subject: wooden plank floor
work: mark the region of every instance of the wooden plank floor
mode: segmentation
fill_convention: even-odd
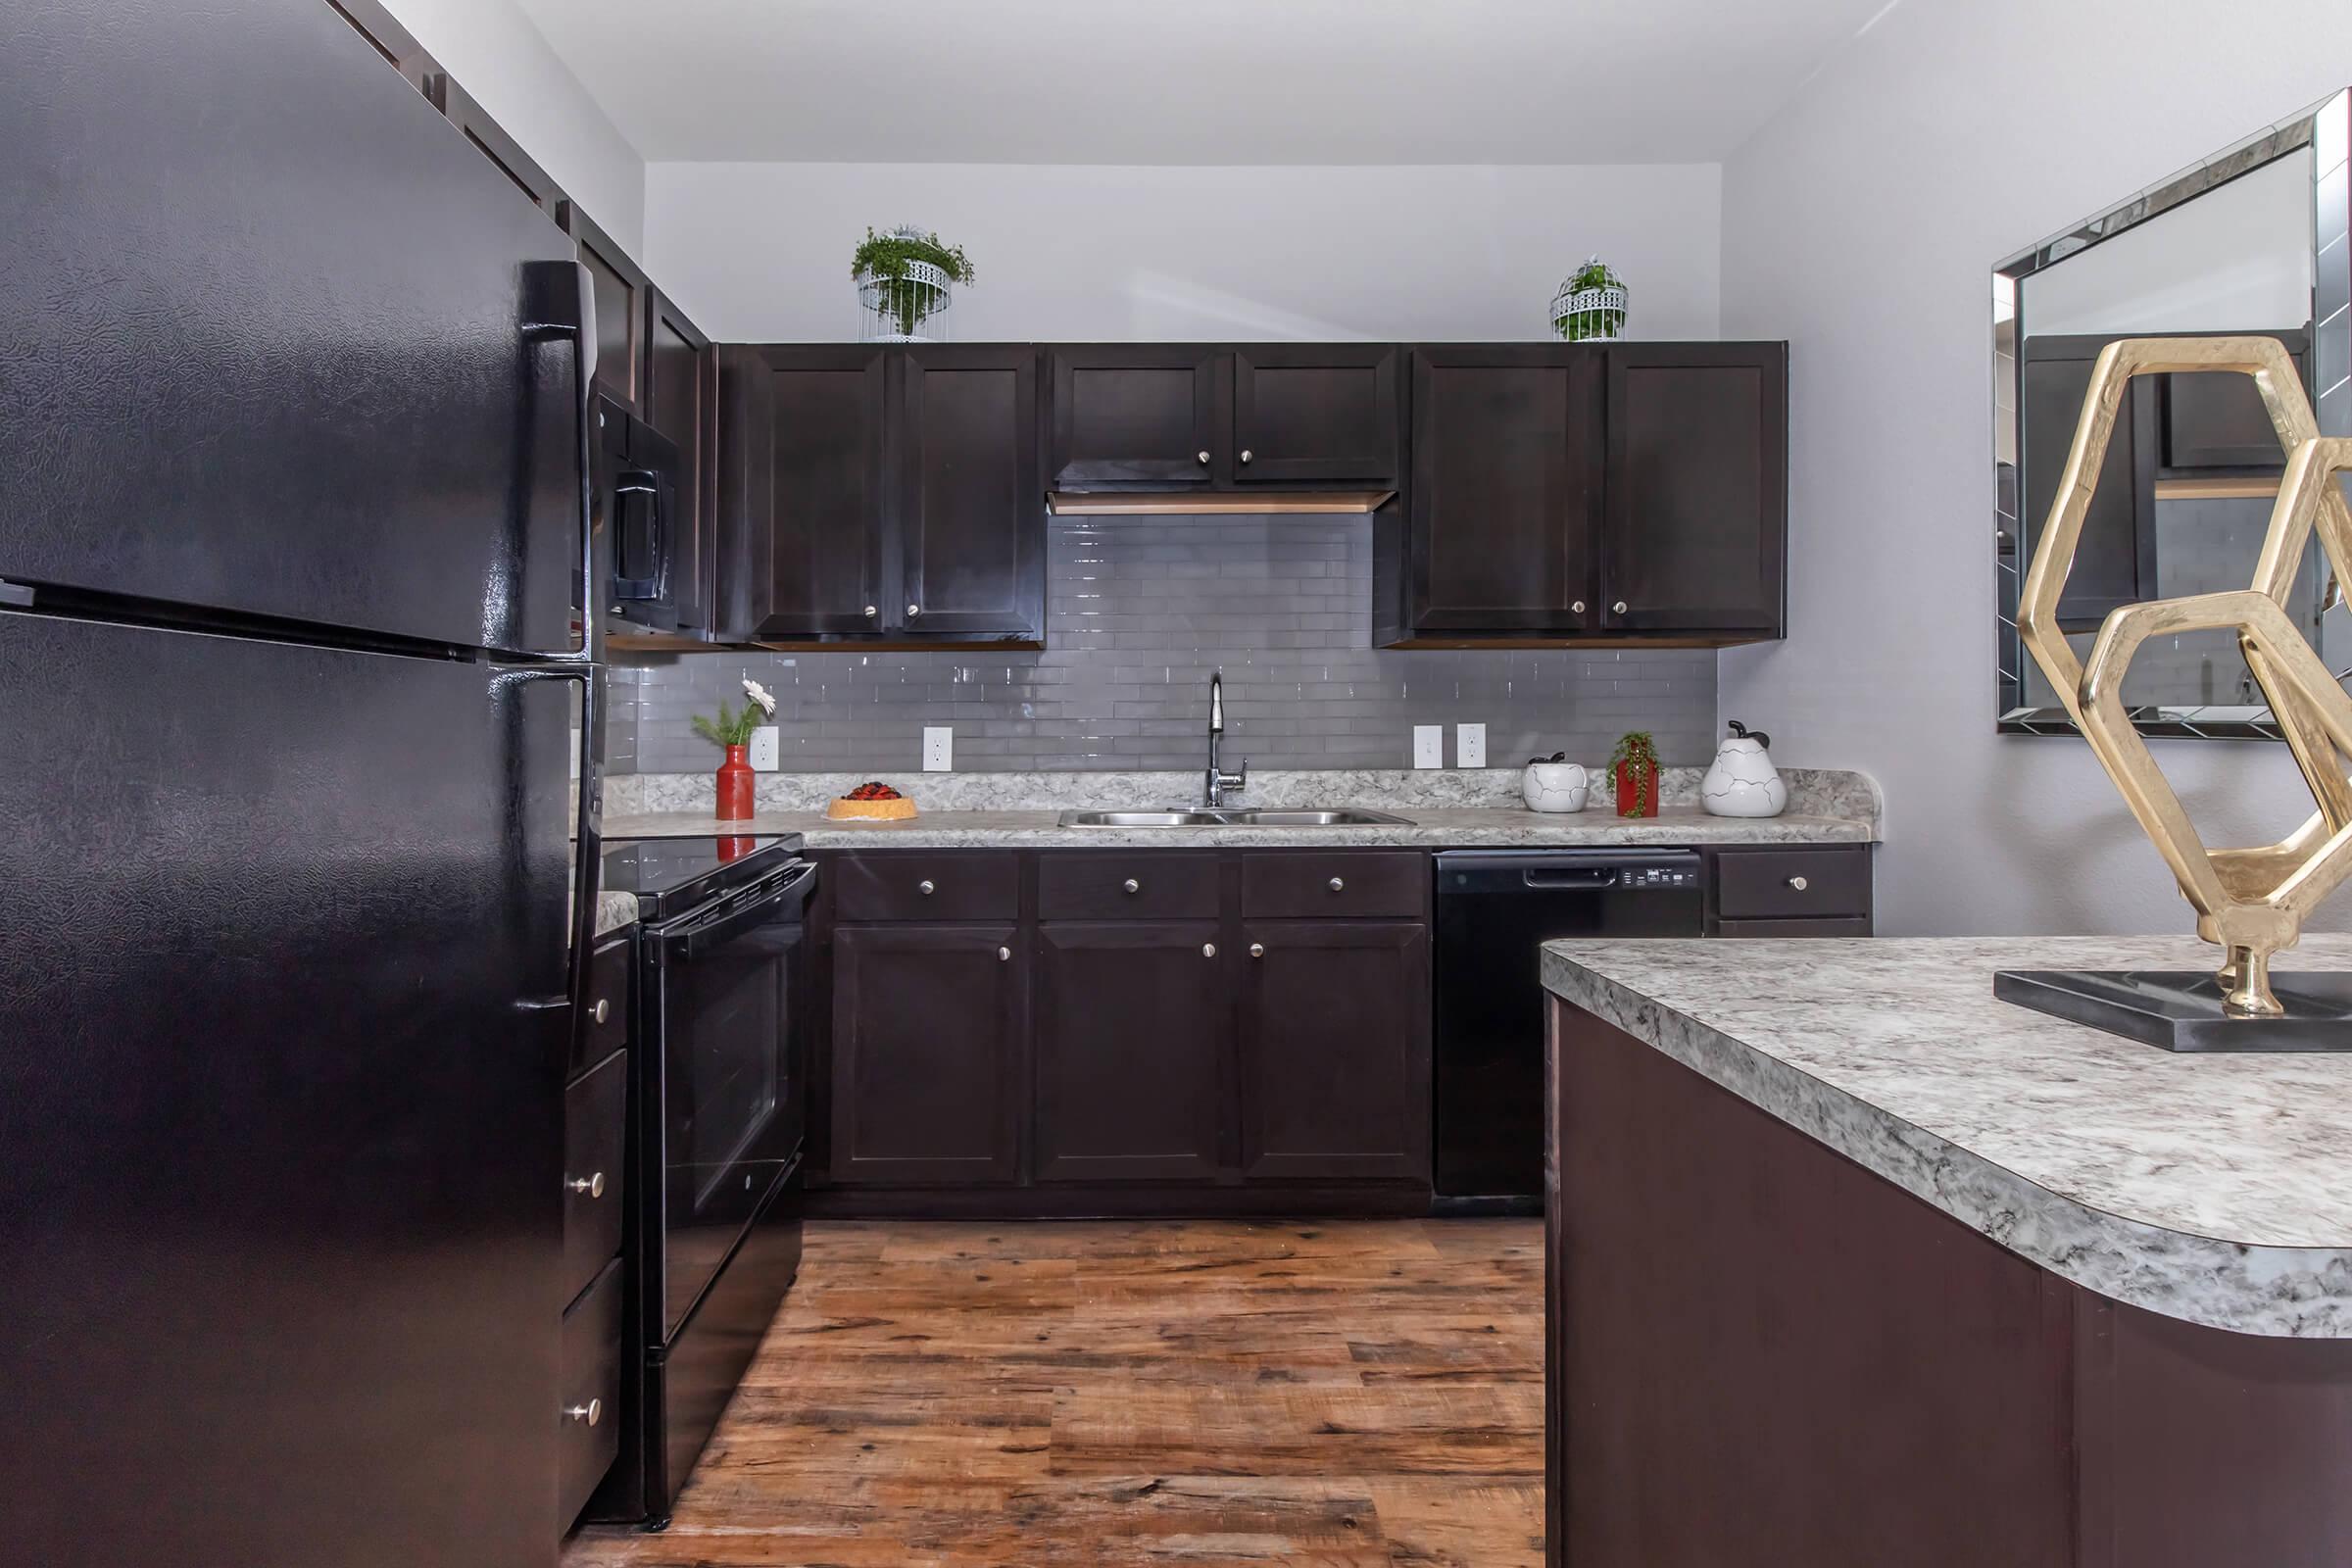
[[[565,1549],[564,1568],[681,1568],[742,1564],[906,1568],[935,1565],[1312,1564],[1323,1568],[1536,1565],[1542,1561],[1542,1227],[1534,1219],[1308,1223],[1179,1222],[870,1223],[810,1225],[803,1273],[662,1535],[584,1532]]]

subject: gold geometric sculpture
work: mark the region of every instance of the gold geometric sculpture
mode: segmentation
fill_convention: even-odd
[[[2226,952],[2218,976],[2229,1016],[2276,1016],[2281,1012],[2268,979],[2272,956],[2296,945],[2305,916],[2352,871],[2352,702],[2287,614],[2290,588],[2315,526],[2339,579],[2352,582],[2352,517],[2337,474],[2352,470],[2352,440],[2322,438],[2293,363],[2278,340],[2262,336],[2123,340],[2106,346],[2096,364],[2058,494],[2021,592],[2019,633],[2197,912],[2197,933]],[[2129,381],[2139,374],[2234,371],[2252,376],[2289,461],[2250,587],[2136,604],[2112,612],[2097,635],[2087,662],[2079,662],[2057,625],[2057,610]],[[2150,637],[2230,627],[2318,805],[2318,812],[2285,840],[2263,847],[2208,850],[2123,707],[2120,685],[2135,651]]]

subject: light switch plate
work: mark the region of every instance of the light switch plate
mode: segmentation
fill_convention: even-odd
[[[755,771],[765,772],[778,770],[780,763],[780,730],[778,726],[769,725],[754,728],[749,748],[749,761]]]
[[[1443,742],[1444,726],[1437,724],[1413,726],[1413,766],[1418,769],[1435,769],[1444,767]]]
[[[1464,722],[1456,724],[1456,766],[1463,768],[1482,768],[1486,767],[1486,727],[1483,722],[1473,723]]]
[[[923,746],[922,770],[928,772],[945,772],[953,770],[953,726],[925,726],[923,730]]]

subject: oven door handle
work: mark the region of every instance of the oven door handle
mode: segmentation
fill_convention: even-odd
[[[801,906],[812,889],[817,867],[809,862],[772,882],[763,896],[660,935],[665,956],[687,961],[733,941],[747,931],[775,921],[778,910],[787,905]]]

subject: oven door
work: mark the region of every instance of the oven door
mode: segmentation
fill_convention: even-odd
[[[815,885],[816,866],[797,861],[726,899],[645,933],[651,1058],[646,1064],[645,1211],[648,1218],[646,1313],[661,1317],[652,1344],[666,1344],[716,1276],[748,1224],[801,1151],[806,1115],[806,907]]]

